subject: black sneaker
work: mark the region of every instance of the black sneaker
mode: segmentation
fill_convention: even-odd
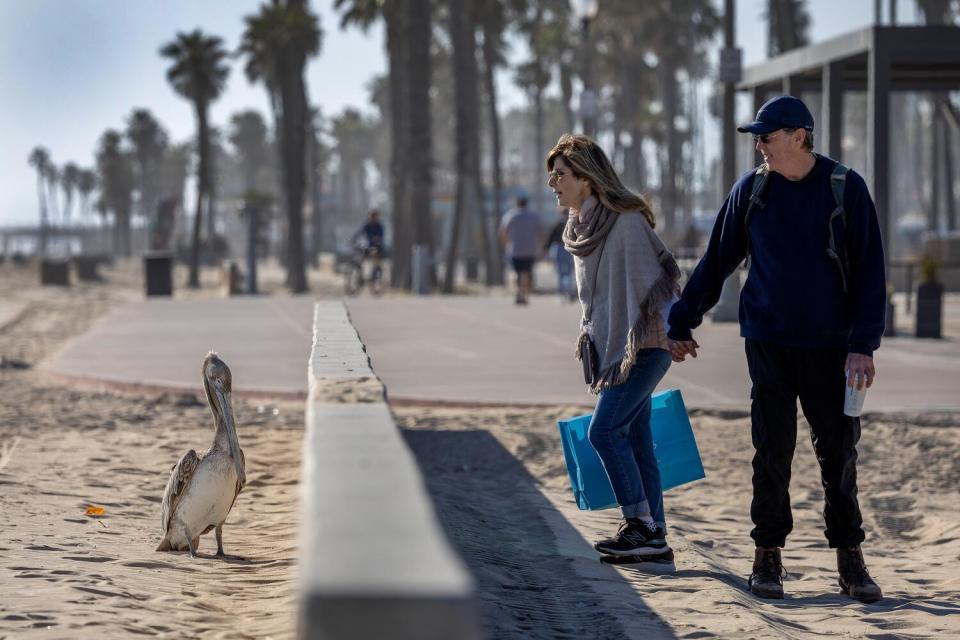
[[[616,556],[614,555],[602,555],[600,559],[602,563],[614,565],[630,565],[634,568],[640,569],[645,571],[662,572],[672,572],[676,570],[674,552],[669,548],[661,553],[646,555]]]
[[[643,521],[628,518],[622,522],[619,530],[616,536],[597,542],[594,546],[596,550],[603,554],[619,556],[637,556],[661,554],[669,550],[661,530],[648,527]]]
[[[755,553],[755,559],[752,572],[749,578],[748,583],[751,592],[758,597],[774,599],[784,599],[784,593],[782,579],[784,572],[779,548],[767,548],[757,547]]]

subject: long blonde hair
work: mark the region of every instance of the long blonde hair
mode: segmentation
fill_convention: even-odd
[[[643,214],[651,228],[655,227],[655,216],[650,206],[642,196],[631,191],[624,186],[604,151],[590,138],[584,135],[566,133],[561,136],[556,144],[547,155],[546,166],[548,171],[553,171],[556,158],[561,157],[570,168],[574,176],[589,181],[593,191],[604,206],[619,213],[638,212]]]

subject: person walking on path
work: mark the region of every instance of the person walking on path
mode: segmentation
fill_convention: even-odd
[[[793,525],[788,488],[797,435],[796,404],[798,398],[811,430],[825,494],[825,535],[830,547],[836,550],[841,591],[865,603],[880,600],[882,592],[868,573],[860,547],[865,538],[857,495],[856,446],[862,432],[859,418],[844,415],[844,384],[872,385],[876,374],[873,356],[883,334],[886,293],[883,250],[876,211],[862,176],[831,159],[813,152],[813,118],[804,103],[792,96],[781,96],[764,103],[753,122],[737,129],[752,135],[765,163],[740,177],[720,208],[707,249],[669,315],[669,335],[674,362],[697,356],[699,345],[690,333],[719,298],[723,282],[749,254],[749,273],[741,294],[739,317],[751,382],[753,459],[752,537],[756,547],[749,589],[760,598],[783,598],[781,550]]]
[[[673,554],[667,543],[662,491],[651,432],[651,394],[672,363],[663,318],[678,294],[680,273],[674,258],[654,231],[655,217],[645,199],[625,188],[603,150],[587,136],[564,134],[547,156],[548,183],[556,195],[558,206],[570,208],[562,242],[574,258],[577,289],[583,312],[577,355],[584,367],[584,379],[599,396],[587,436],[601,459],[624,517],[617,535],[594,544],[599,553],[617,556],[645,556],[649,559],[673,560]]]
[[[527,208],[527,197],[521,196],[516,199],[516,207],[508,211],[502,218],[499,230],[499,236],[506,255],[510,259],[516,275],[516,294],[515,303],[519,305],[527,304],[532,290],[532,270],[538,256],[538,251],[543,242],[541,226],[537,215]]]
[[[566,249],[563,242],[563,232],[567,224],[568,214],[566,208],[558,207],[558,211],[560,218],[553,227],[544,245],[543,252],[552,255],[557,276],[557,293],[565,300],[573,301],[577,300],[574,282],[574,264],[572,255]]]

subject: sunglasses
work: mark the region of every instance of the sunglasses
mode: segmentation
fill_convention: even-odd
[[[778,132],[783,130],[779,130],[768,134],[758,135],[754,135],[752,136],[754,144],[761,143],[765,144],[769,144],[770,140],[775,137]]]

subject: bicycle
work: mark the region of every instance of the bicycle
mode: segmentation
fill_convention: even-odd
[[[344,291],[347,296],[357,296],[366,283],[372,295],[378,296],[382,293],[383,287],[382,267],[380,263],[380,250],[376,247],[369,246],[364,242],[355,242],[351,257],[344,272]],[[369,278],[364,277],[363,265],[367,257],[373,258],[373,266]]]

